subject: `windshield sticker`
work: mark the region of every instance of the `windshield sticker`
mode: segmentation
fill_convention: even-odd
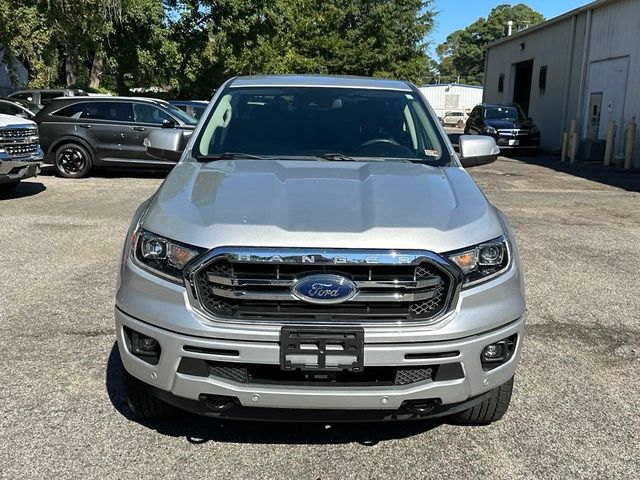
[[[413,100],[414,98],[413,96],[409,94],[405,94],[405,97],[410,100]]]
[[[424,152],[426,156],[435,157],[439,157],[440,155],[438,151],[437,150],[425,149]]]

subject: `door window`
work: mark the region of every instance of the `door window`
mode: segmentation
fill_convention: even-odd
[[[133,121],[133,115],[132,104],[125,102],[83,102],[84,107],[80,115],[80,119],[86,119],[103,120],[121,122],[129,122]]]
[[[63,91],[54,91],[52,92],[41,92],[40,96],[41,100],[40,99],[41,104],[45,105],[49,103],[55,98],[61,97],[65,95]]]
[[[162,124],[163,120],[167,120],[173,123],[176,121],[170,116],[159,108],[152,105],[143,104],[139,104],[135,103],[133,107],[135,115],[135,121],[141,123]]]
[[[57,117],[58,116],[77,119],[80,118],[80,114],[87,109],[89,105],[83,102],[84,103],[79,103],[70,105],[54,113]]]
[[[24,92],[23,93],[19,93],[17,94],[11,95],[11,98],[16,98],[26,100],[30,102],[34,101],[33,100],[33,96],[32,93]]]

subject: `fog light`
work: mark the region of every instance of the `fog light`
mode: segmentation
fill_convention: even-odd
[[[159,349],[159,344],[155,339],[148,337],[140,335],[135,335],[137,338],[137,344],[135,348],[138,352],[143,353],[157,353]]]
[[[484,347],[480,356],[482,367],[484,371],[488,371],[498,367],[504,364],[510,360],[514,354],[517,341],[517,333],[507,338],[491,344]]]
[[[128,346],[131,353],[142,360],[150,364],[154,365],[158,364],[161,351],[161,348],[157,340],[153,338],[132,330],[127,327],[124,327],[124,331],[128,340]]]
[[[485,347],[482,354],[484,360],[489,361],[496,361],[501,359],[504,357],[506,350],[506,346],[504,342],[497,342],[499,343],[492,344]]]

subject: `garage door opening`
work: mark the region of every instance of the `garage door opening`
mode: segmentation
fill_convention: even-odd
[[[529,107],[531,91],[533,68],[533,60],[529,60],[515,64],[515,74],[513,98],[513,102],[519,104],[527,116],[529,113]]]

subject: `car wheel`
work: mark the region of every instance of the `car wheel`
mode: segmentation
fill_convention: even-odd
[[[60,146],[55,152],[54,165],[57,172],[60,176],[67,178],[82,178],[88,175],[92,167],[93,163],[91,155],[87,149],[80,145],[75,143],[68,143]]]
[[[459,128],[463,128],[465,125],[465,124],[463,120],[459,120],[457,123],[457,127]]]
[[[125,386],[127,403],[131,411],[138,417],[143,419],[158,420],[169,418],[175,413],[176,408],[152,396],[145,390],[143,382],[134,377],[123,369],[123,374]]]
[[[487,425],[501,419],[506,412],[509,406],[513,390],[514,378],[512,377],[509,381],[492,390],[487,398],[477,405],[467,410],[461,412],[451,417],[452,423],[463,425]]]
[[[3,193],[8,192],[14,189],[19,185],[20,181],[12,181],[14,182],[1,183],[0,186],[0,193]]]

